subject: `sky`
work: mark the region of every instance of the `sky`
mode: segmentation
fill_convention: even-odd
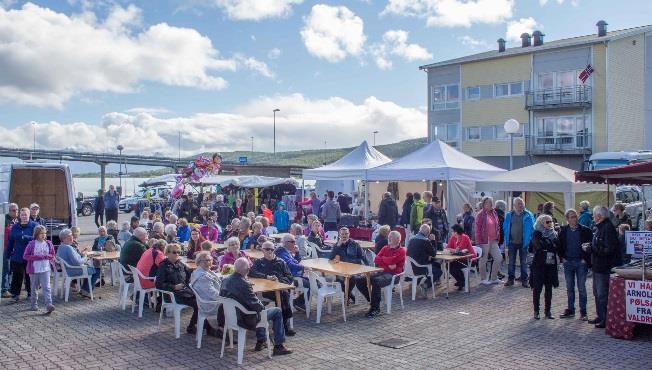
[[[181,135],[181,155],[190,156],[202,151],[250,150],[252,138],[255,151],[273,151],[273,109],[280,109],[276,116],[276,151],[355,146],[378,131],[376,143],[385,144],[426,135],[426,75],[418,66],[495,48],[498,37],[508,39],[508,47],[518,45],[521,32],[544,31],[546,41],[595,33],[597,20],[605,19],[613,30],[651,24],[652,0],[372,0],[326,1],[288,0],[161,0],[153,1],[83,0],[33,1],[0,0],[0,146],[31,148],[35,131],[37,148],[114,152],[120,143],[127,153],[176,156]]]

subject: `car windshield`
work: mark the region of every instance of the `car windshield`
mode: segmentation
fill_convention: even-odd
[[[144,197],[145,193],[145,189],[142,189],[138,190],[135,194],[135,196],[142,197]]]

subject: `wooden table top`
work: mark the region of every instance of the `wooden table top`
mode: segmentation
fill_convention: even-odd
[[[383,272],[382,268],[368,266],[344,262],[337,262],[337,263],[326,258],[318,258],[316,259],[309,259],[301,261],[302,265],[310,268],[316,271],[347,277],[374,272]]]
[[[116,251],[112,252],[106,252],[102,251],[104,252],[89,252],[88,257],[98,261],[109,260],[115,260],[119,259],[119,252]]]
[[[465,255],[459,256],[461,255],[455,255],[447,253],[437,253],[435,259],[443,261],[455,261],[468,259],[473,258],[473,255]]]
[[[248,279],[253,285],[252,287],[255,293],[273,292],[278,291],[292,289],[296,288],[292,285],[290,285],[276,281],[258,278],[253,278],[249,277]]]
[[[370,241],[357,240],[353,240],[359,244],[361,248],[366,249],[374,249],[375,247],[375,243]],[[328,239],[327,239],[323,241],[323,242],[331,247],[337,243],[337,241]]]
[[[191,270],[195,270],[197,267],[197,266],[196,262],[192,259],[188,259],[187,257],[183,256],[181,257],[179,257],[182,262],[183,263],[185,264],[187,268]]]
[[[260,259],[264,258],[263,251],[261,250],[256,250],[246,249],[248,250],[244,250],[244,252],[249,258],[254,259]]]

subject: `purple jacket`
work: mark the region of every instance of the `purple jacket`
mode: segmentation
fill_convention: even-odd
[[[498,216],[494,208],[488,213],[483,209],[479,211],[475,218],[474,232],[475,234],[475,243],[479,245],[488,243],[488,234],[486,228],[486,217],[494,217],[495,221],[496,231],[496,235],[499,236],[500,234],[500,224]]]
[[[54,271],[54,266],[53,262],[55,257],[55,252],[53,244],[50,240],[45,240],[45,241],[49,248],[49,251],[47,255],[34,255],[35,240],[31,240],[27,245],[23,255],[23,260],[27,261],[27,265],[26,270],[28,274],[34,274],[33,262],[39,260],[49,260],[51,268],[51,271]]]

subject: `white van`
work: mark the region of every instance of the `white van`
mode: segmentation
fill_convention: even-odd
[[[58,232],[64,228],[68,228],[77,225],[77,218],[76,203],[73,180],[70,169],[67,164],[49,163],[26,163],[0,164],[0,203],[7,202],[17,203],[20,208],[28,207],[32,202],[40,205],[40,217],[45,220],[45,225],[48,229],[48,236],[58,241]]]

